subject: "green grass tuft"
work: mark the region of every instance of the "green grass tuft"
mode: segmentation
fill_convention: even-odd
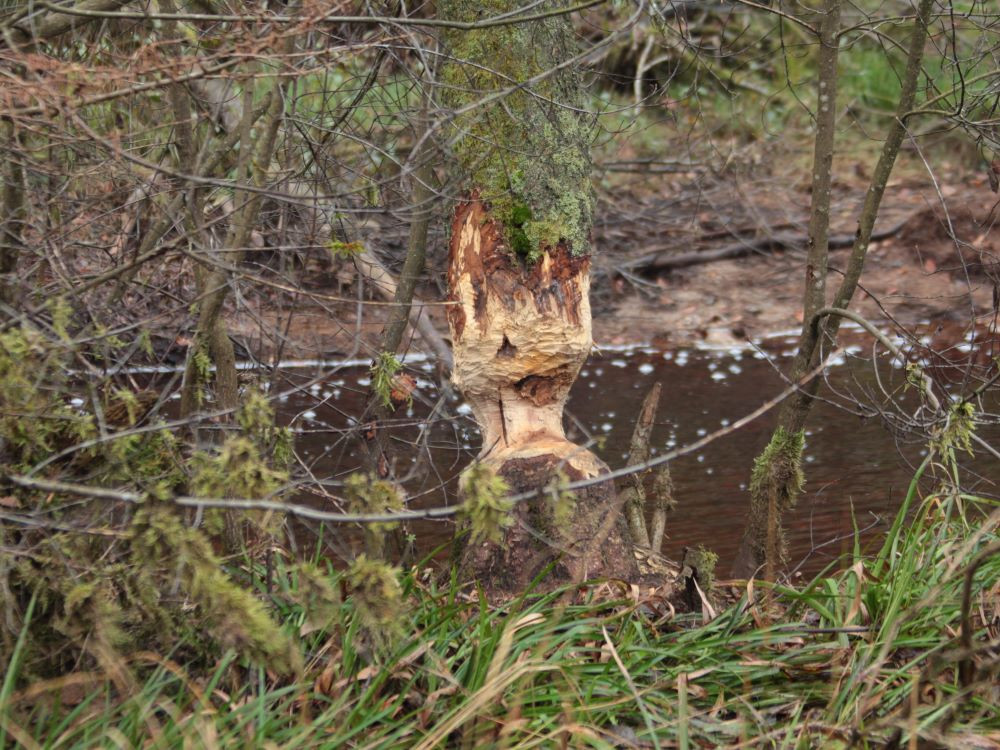
[[[402,575],[393,617],[401,635],[377,656],[361,635],[369,604],[323,596],[324,617],[315,618],[296,591],[298,576],[279,570],[270,596],[308,659],[303,678],[291,682],[260,671],[230,654],[207,674],[189,674],[163,657],[135,667],[144,680],[133,695],[121,695],[108,679],[94,673],[83,703],[60,705],[61,680],[15,692],[5,689],[4,725],[11,737],[68,748],[89,747],[116,736],[120,743],[180,748],[212,738],[212,746],[441,747],[660,746],[881,747],[895,739],[967,744],[1000,733],[995,672],[987,627],[974,612],[995,612],[1000,556],[986,560],[975,577],[971,621],[980,679],[970,688],[960,686],[957,671],[964,571],[977,553],[998,539],[995,503],[956,493],[928,495],[911,515],[905,506],[879,551],[867,557],[857,551],[850,567],[797,588],[778,584],[767,613],[743,597],[708,624],[695,615],[674,615],[655,597],[606,601],[592,593],[584,603],[561,605],[563,592],[523,597],[501,608],[491,608],[450,581],[441,585],[415,569]],[[340,589],[342,574],[330,573],[332,591]]]

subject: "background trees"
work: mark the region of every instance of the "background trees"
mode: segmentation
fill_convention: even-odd
[[[739,294],[763,274],[755,256],[783,249],[790,266],[809,266],[798,353],[790,364],[781,429],[751,483],[756,504],[739,572],[778,578],[782,555],[778,514],[796,495],[805,419],[822,384],[813,374],[835,344],[840,318],[822,310],[849,304],[871,240],[896,236],[925,197],[891,179],[894,160],[909,180],[929,172],[931,191],[972,183],[962,200],[995,187],[997,70],[994,10],[982,3],[900,2],[873,7],[712,4],[366,4],[87,3],[7,6],[2,24],[0,272],[2,402],[4,655],[14,653],[25,622],[45,622],[27,660],[38,674],[94,663],[129,689],[123,656],[152,641],[179,641],[192,662],[208,663],[227,645],[286,674],[303,668],[297,650],[260,601],[277,597],[313,628],[338,598],[328,579],[302,560],[321,539],[323,558],[351,568],[341,581],[356,604],[360,651],[372,655],[388,640],[402,592],[389,563],[440,528],[440,519],[460,515],[485,544],[478,572],[512,563],[490,557],[517,533],[540,554],[517,568],[516,588],[582,543],[562,514],[594,503],[581,559],[619,556],[600,572],[633,573],[624,528],[606,537],[601,516],[612,505],[594,487],[602,456],[618,468],[626,451],[616,426],[633,418],[621,411],[594,424],[562,420],[561,404],[590,345],[588,285],[605,320],[620,321],[605,339],[727,344],[786,325],[798,306],[744,312],[769,306],[776,270],[747,305]],[[973,405],[981,423],[990,421],[997,280],[989,211],[975,206],[964,229],[942,215],[952,279],[926,296],[963,302],[890,309],[921,388],[929,372],[939,404]],[[970,415],[915,404],[904,373],[867,399],[860,385],[838,403],[884,420],[904,439],[962,444]],[[481,447],[484,464],[555,456],[543,466],[506,471],[512,491],[485,475],[461,497],[455,477]],[[958,359],[950,342],[907,335],[911,323],[947,314],[971,322],[959,335],[973,352]],[[697,268],[723,258],[744,258],[734,284],[697,286]],[[702,509],[733,489],[678,482],[679,503]],[[450,348],[476,424],[449,385]],[[674,458],[676,435],[656,443],[652,463]],[[660,424],[685,392],[666,382]],[[467,252],[475,235],[484,271],[473,280]],[[511,491],[518,496],[517,525],[505,532]],[[309,594],[280,588],[294,578]],[[598,572],[581,564],[567,578]],[[670,540],[694,547],[711,539]]]

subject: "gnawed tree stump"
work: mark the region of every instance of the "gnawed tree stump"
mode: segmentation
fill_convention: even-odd
[[[568,392],[591,348],[591,320],[588,295],[594,201],[590,149],[595,118],[588,114],[575,58],[579,50],[567,0],[546,4],[546,10],[564,8],[566,13],[523,18],[520,0],[439,0],[439,17],[473,26],[488,18],[508,18],[513,22],[481,28],[453,28],[442,31],[441,102],[452,111],[451,132],[456,171],[467,199],[455,208],[450,250],[449,289],[454,305],[449,314],[454,360],[453,378],[471,405],[484,437],[480,461],[506,479],[514,491],[547,487],[560,472],[570,479],[595,479],[608,469],[594,454],[566,440],[561,417]],[[504,531],[501,541],[469,544],[461,558],[465,576],[477,579],[494,599],[518,592],[551,562],[556,564],[545,585],[598,577],[636,578],[638,572],[613,486],[599,482],[578,492],[569,514],[545,497],[529,500],[513,509],[515,523]]]
[[[448,278],[451,302],[448,317],[452,336],[455,382],[471,406],[484,438],[479,460],[505,479],[514,493],[550,486],[554,479],[580,480],[598,477],[609,469],[596,455],[566,439],[562,424],[563,409],[570,389],[592,346],[588,255],[573,255],[565,243],[544,247],[539,260],[525,263],[505,246],[503,228],[475,194],[456,208],[452,229]],[[464,575],[478,581],[492,598],[521,592],[547,566],[554,565],[543,586],[607,577],[635,580],[639,575],[622,510],[612,482],[600,482],[577,491],[565,521],[548,495],[518,503],[512,511],[514,520],[499,543],[486,541],[467,545],[460,564]]]

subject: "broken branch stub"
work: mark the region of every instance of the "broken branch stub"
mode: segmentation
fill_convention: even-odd
[[[643,485],[643,477],[646,472],[636,472],[629,476],[621,492],[629,529],[633,543],[639,547],[651,548],[650,535],[648,531],[645,516],[646,495]],[[645,398],[633,432],[627,464],[631,466],[645,463],[649,459],[650,453],[649,443],[661,392],[661,383],[655,382]],[[652,547],[657,552],[658,547]]]
[[[562,425],[563,409],[570,389],[592,346],[589,282],[590,258],[572,254],[564,243],[546,247],[537,262],[525,264],[505,247],[502,228],[476,194],[455,209],[451,238],[448,281],[451,305],[448,312],[454,355],[453,381],[469,402],[484,437],[478,460],[504,478],[514,493],[545,487],[560,470],[571,480],[592,478],[608,471],[606,465],[591,452],[567,440]],[[570,522],[556,523],[546,495],[514,507],[515,523],[506,530],[501,544],[489,541],[468,545],[461,563],[467,576],[477,579],[489,594],[501,596],[521,591],[548,565],[555,563],[549,584],[608,576],[635,579],[637,572],[626,526],[611,483],[603,482],[577,492]]]

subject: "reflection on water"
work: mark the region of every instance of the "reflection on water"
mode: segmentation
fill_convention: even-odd
[[[807,490],[788,519],[787,534],[793,566],[802,563],[802,572],[813,572],[853,548],[852,529],[863,528],[870,539],[884,529],[904,496],[916,463],[924,452],[923,437],[888,428],[883,418],[861,418],[854,400],[888,410],[890,397],[903,400],[904,412],[912,413],[918,403],[898,363],[881,360],[878,377],[858,346],[831,368],[823,393],[832,400],[817,404],[810,419],[805,458]],[[776,338],[767,341],[767,349],[661,350],[641,347],[595,353],[581,372],[567,407],[566,432],[574,442],[587,443],[614,469],[624,465],[634,421],[652,382],[662,381],[663,395],[651,443],[655,454],[674,449],[726,428],[786,388],[780,372],[787,364],[791,340]],[[769,438],[776,416],[773,411],[746,426],[725,434],[704,448],[671,462],[678,508],[669,516],[665,555],[680,560],[684,546],[705,545],[720,554],[721,571],[727,571],[738,546],[748,499],[747,486],[751,463]],[[455,504],[455,478],[479,450],[479,434],[466,406],[457,395],[440,393],[430,364],[417,360],[406,365],[418,379],[413,406],[399,409],[392,439],[398,453],[396,468],[416,508]],[[296,428],[298,453],[309,472],[320,482],[341,479],[362,465],[354,433],[370,378],[367,369],[350,365],[313,384],[319,369],[307,368],[288,372],[288,383],[310,382],[279,405],[281,416]],[[414,525],[420,548],[430,550],[450,539],[452,523],[437,521]],[[327,527],[321,531],[334,554],[346,555],[356,549],[357,535],[342,527]],[[330,510],[338,509],[334,501],[312,493],[300,499]],[[340,495],[335,483],[330,493]]]

